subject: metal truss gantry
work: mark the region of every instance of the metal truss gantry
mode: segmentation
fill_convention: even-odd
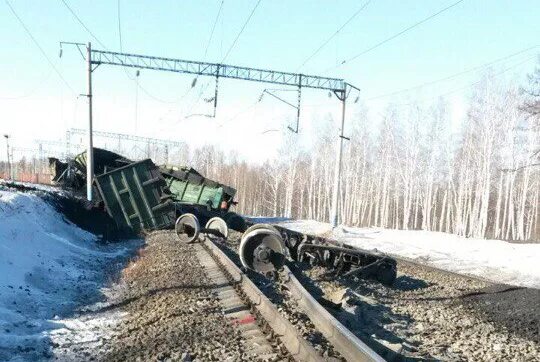
[[[91,63],[97,65],[105,64],[136,68],[183,73],[206,76],[220,77],[291,86],[320,89],[341,92],[345,91],[346,84],[343,79],[332,78],[271,70],[237,66],[217,63],[212,63],[177,59],[115,52],[98,50],[92,50],[92,58]]]
[[[93,131],[93,135],[102,137],[116,139],[132,141],[144,143],[150,143],[155,145],[171,147],[182,147],[186,145],[185,143],[176,141],[167,140],[144,137],[126,134],[98,131]],[[87,135],[89,131],[82,129],[76,128],[72,128],[66,131],[66,139],[70,140],[71,135]]]
[[[169,147],[183,147],[187,145],[183,142],[145,137],[126,134],[109,132],[97,131],[93,131],[93,135],[96,136],[113,139],[118,141],[123,140],[138,142],[143,143],[150,145],[163,146],[165,151],[165,159],[167,164],[169,158]],[[66,131],[66,142],[69,149],[71,142],[71,137],[74,135],[87,135],[88,131],[83,129],[75,128],[71,128]]]

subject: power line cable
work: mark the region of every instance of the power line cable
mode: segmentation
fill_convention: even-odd
[[[513,69],[533,59],[537,58],[536,54],[531,57],[527,57],[526,59],[522,60],[519,62],[504,69],[503,70],[492,75],[493,77],[497,77],[502,75],[508,71]],[[481,80],[474,82],[463,87],[458,88],[442,94],[439,97],[448,95],[465,89],[470,88],[476,85],[481,83],[483,80],[482,78]]]
[[[182,99],[171,101],[167,101],[160,98],[156,97],[149,92],[142,86],[140,84],[138,80],[138,76],[134,77],[130,76],[126,68],[123,68],[124,72],[128,78],[136,83],[136,87],[141,89],[148,97],[158,102],[170,104],[176,103]],[[121,5],[120,0],[117,0],[117,15],[118,29],[119,41],[120,51],[123,52],[122,28],[121,23]],[[86,30],[88,28],[85,26]]]
[[[222,10],[224,2],[224,0],[222,0],[217,14],[213,24],[210,36],[206,46],[203,58],[204,61],[206,61],[206,58],[209,47],[211,43],[216,26]]]
[[[241,35],[244,31],[246,27],[262,0],[258,0],[256,4],[252,10],[250,14],[244,23],[241,29],[237,35],[235,39],[226,53],[221,62],[222,63],[224,62],[236,44]]]
[[[431,15],[417,22],[397,33],[379,42],[348,59],[344,60],[338,65],[327,69],[324,73],[342,66],[347,63],[349,63],[361,56],[376,49],[377,48],[393,40],[407,32],[421,25],[439,15],[463,2],[465,0],[459,0]]]
[[[232,50],[235,46],[238,40],[248,24],[262,0],[258,0],[239,32],[223,58],[222,57],[221,63],[223,63],[229,55]],[[203,92],[206,90],[210,83],[209,82],[203,87],[201,87],[201,91],[199,93],[198,99],[195,101],[190,110],[190,113],[202,97]],[[189,115],[185,117],[189,117],[193,115],[190,114]],[[220,6],[220,10],[221,12],[221,8]]]
[[[123,52],[122,34],[121,27],[121,7],[120,0],[117,0],[117,12],[118,28],[119,40],[119,44],[121,52]]]
[[[82,20],[77,14],[69,5],[65,0],[60,0],[66,7],[73,16],[79,23],[90,35],[104,50],[110,51],[108,47],[102,42],[97,37]],[[178,101],[167,101],[152,95],[149,91],[145,89],[141,84],[136,85],[148,96],[158,102],[165,103],[174,103]],[[130,76],[124,68],[124,72],[128,78],[132,81],[136,82],[136,79]],[[119,28],[120,30],[121,28],[120,18],[118,18]],[[117,5],[120,10],[120,4],[118,1]],[[122,32],[119,32],[120,37]],[[120,12],[117,14],[120,15]]]
[[[402,93],[407,92],[428,86],[455,78],[468,73],[490,66],[494,64],[514,57],[518,55],[526,52],[532,49],[539,47],[539,45],[535,45],[503,57],[482,64],[462,71],[457,73],[452,74],[438,79],[422,83],[415,86],[394,91],[386,93],[366,99],[366,101],[369,101],[387,97]]]
[[[344,24],[327,39],[310,55],[309,55],[297,69],[296,72],[300,69],[314,57],[335,37],[355,18],[367,7],[371,1],[372,0],[369,0],[363,4]]]
[[[137,129],[138,119],[138,107],[139,89],[141,89],[139,82],[139,75],[140,73],[138,69],[136,72],[136,77],[132,78],[126,68],[122,68],[127,77],[131,80],[135,82],[136,87],[135,92],[135,112],[134,129],[134,133],[137,134],[138,128]],[[119,43],[120,51],[123,52],[122,32],[121,21],[121,5],[120,0],[117,0],[117,17],[118,29]],[[143,91],[148,94],[144,89]]]
[[[76,94],[75,90],[71,86],[66,80],[61,73],[56,67],[41,46],[27,26],[26,26],[24,22],[19,16],[12,6],[8,0],[5,0],[5,2],[10,9],[13,14],[19,22],[34,43],[40,51],[43,56],[45,57],[49,64],[54,70],[67,87],[71,90],[74,95]]]
[[[482,83],[485,80],[481,79],[474,82],[446,92],[427,98],[422,101],[425,101],[442,97],[473,87],[478,84]],[[532,56],[523,59],[517,63],[507,67],[501,71],[495,73],[490,76],[497,77],[502,75],[510,70],[522,65],[529,61],[538,57],[536,54]],[[415,102],[410,102],[408,103],[396,104],[396,106],[410,106],[415,104]]]
[[[220,128],[222,127],[226,124],[231,122],[237,118],[239,116],[249,111],[257,105],[262,101],[262,94],[260,95],[256,101],[251,104],[238,112],[234,115],[228,119],[219,124],[218,123],[218,128]]]
[[[205,48],[204,56],[203,57],[203,61],[206,61],[207,53],[212,40],[215,29],[221,13],[223,8],[224,0],[222,0],[215,19],[213,24],[209,39]],[[209,80],[204,87],[204,89],[203,90],[203,86],[201,86],[201,90],[197,99],[192,105],[190,109],[190,114],[193,109],[196,103],[198,103],[202,97],[203,91],[207,89],[210,84]],[[197,75],[194,79],[192,85],[192,87],[188,90],[188,94],[191,89],[193,89],[199,77],[199,75]],[[184,97],[188,95],[186,94],[185,93]]]
[[[69,5],[65,0],[61,0],[61,1],[79,23],[92,37],[95,40],[106,50],[108,50],[108,49],[93,33],[84,23]]]

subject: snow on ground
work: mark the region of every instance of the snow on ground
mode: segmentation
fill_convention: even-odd
[[[375,228],[359,228],[339,226],[333,230],[330,224],[309,220],[284,220],[280,218],[271,218],[255,217],[250,219],[256,222],[272,223],[288,229],[312,235],[323,236],[354,247],[372,251],[377,250],[394,256],[407,258],[449,271],[481,277],[499,283],[536,288],[540,288],[540,243],[527,244],[523,243],[517,244],[499,240],[493,240],[466,238],[451,234],[439,232],[383,229]]]
[[[112,245],[98,244],[96,236],[79,228],[75,225],[67,222],[54,208],[35,194],[12,191],[0,191],[0,360],[30,360],[41,359],[51,355],[50,346],[52,331],[67,327],[62,319],[72,317],[77,308],[103,299],[103,286],[108,283],[107,272],[119,268],[125,259],[139,243],[135,241]]]

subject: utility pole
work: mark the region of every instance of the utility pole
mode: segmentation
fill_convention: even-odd
[[[14,163],[14,149],[12,146],[10,149],[10,178],[11,180],[15,180],[15,167],[13,167]]]
[[[88,85],[88,90],[87,94],[89,110],[88,133],[87,163],[87,200],[92,202],[92,186],[94,174],[93,146],[93,134],[92,101],[92,58],[91,43],[89,42],[87,46],[87,63]]]
[[[43,172],[43,158],[44,160],[43,146],[41,142],[40,141],[38,148],[40,170],[40,172]]]
[[[336,227],[338,223],[339,197],[341,182],[342,157],[343,149],[343,141],[348,138],[344,136],[345,113],[346,109],[347,87],[346,83],[342,92],[334,92],[338,98],[342,103],[342,110],[341,127],[339,131],[339,139],[337,145],[337,153],[335,166],[334,181],[332,199],[330,221],[332,227]]]
[[[7,160],[7,175],[8,179],[11,179],[11,165],[10,161],[9,142],[9,135],[5,134],[4,136],[6,140],[6,144]]]

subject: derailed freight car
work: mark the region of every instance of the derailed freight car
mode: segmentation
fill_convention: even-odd
[[[246,223],[243,217],[230,210],[232,206],[237,204],[234,200],[236,193],[236,189],[218,182],[208,179],[192,168],[188,167],[162,166],[160,169],[179,214],[190,213],[196,215],[201,223],[205,224],[212,218],[218,217],[224,220],[229,228],[241,232],[245,231],[246,227]]]
[[[101,205],[115,222],[120,230],[138,234],[145,231],[160,229],[175,229],[180,241],[187,242],[196,242],[201,235],[217,237],[217,240],[227,238],[230,228],[243,233],[239,249],[239,256],[244,267],[264,274],[273,273],[282,266],[287,258],[297,261],[326,267],[333,271],[335,276],[361,276],[375,278],[385,284],[392,284],[396,276],[396,261],[383,254],[350,248],[323,238],[301,234],[267,224],[255,224],[246,230],[246,222],[244,218],[230,210],[235,203],[236,189],[209,179],[189,167],[164,166],[158,167],[149,159],[134,162],[112,153],[107,153],[103,163],[98,165],[94,183],[98,195],[96,203]],[[63,181],[69,183],[68,170],[77,176],[75,184],[84,184],[84,154],[64,167],[59,167],[58,171],[64,177]]]
[[[150,159],[140,161],[132,163],[95,176],[94,183],[99,193],[100,198],[107,212],[115,221],[120,230],[130,230],[136,233],[146,230],[152,230],[170,227],[176,218],[175,204],[166,196],[166,183],[159,170]]]
[[[229,209],[235,204],[234,199],[236,192],[235,188],[207,179],[192,168],[167,166],[158,167],[149,159],[137,162],[132,162],[120,167],[95,175],[94,184],[99,196],[97,201],[102,204],[105,209],[121,230],[130,230],[136,233],[150,230],[171,228],[175,226],[179,234],[187,241],[194,241],[201,230],[200,225],[207,225],[202,231],[212,230],[219,235],[226,235],[229,228],[239,231],[245,231],[245,222],[243,218]]]

